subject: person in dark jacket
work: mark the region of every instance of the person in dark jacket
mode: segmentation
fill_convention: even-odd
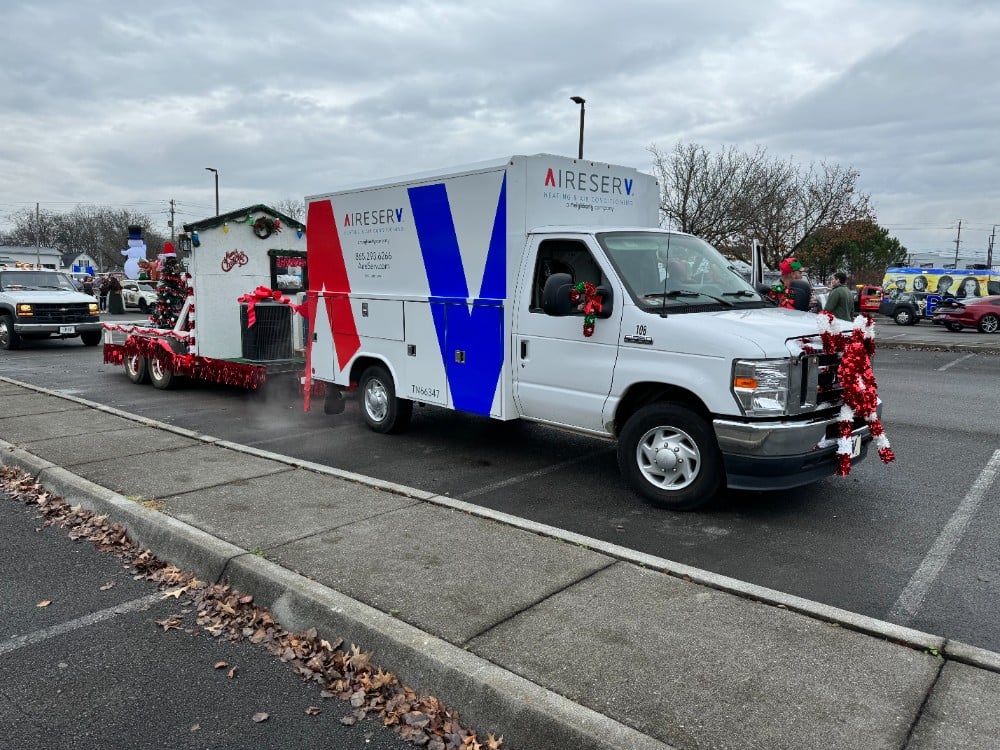
[[[108,305],[108,312],[111,314],[124,314],[125,310],[122,294],[122,287],[120,282],[117,277],[111,276],[109,282]]]
[[[854,307],[852,295],[846,285],[847,277],[844,271],[837,271],[834,275],[831,289],[823,309],[831,313],[838,318],[847,321],[852,321],[854,317]]]

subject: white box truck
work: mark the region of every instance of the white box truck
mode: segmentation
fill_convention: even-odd
[[[631,168],[541,154],[518,156],[307,197],[310,341],[307,356],[309,376],[327,384],[327,413],[342,411],[343,390],[357,388],[363,417],[374,431],[389,433],[405,428],[416,402],[503,420],[524,419],[618,441],[619,466],[630,485],[656,505],[689,510],[710,501],[723,487],[760,490],[791,488],[835,474],[839,437],[844,439],[836,353],[824,353],[816,315],[774,308],[716,250],[699,238],[658,228],[659,192],[655,178]],[[851,461],[865,457],[872,432],[860,416],[850,426]]]

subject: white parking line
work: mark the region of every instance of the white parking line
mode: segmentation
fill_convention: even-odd
[[[24,647],[32,645],[117,616],[141,610],[163,598],[163,593],[155,593],[107,609],[92,613],[76,619],[42,629],[29,634],[16,636],[0,642],[0,656],[14,651]]]
[[[455,499],[464,501],[474,497],[488,493],[504,487],[523,482],[555,472],[576,464],[589,461],[598,456],[609,452],[612,448],[605,448],[583,454],[577,457],[530,472],[503,480],[459,495]]]
[[[986,493],[1000,472],[1000,450],[997,449],[928,552],[921,564],[888,613],[886,619],[897,624],[906,625],[916,616],[928,592],[960,541]]]
[[[954,360],[939,368],[938,367],[938,371],[942,371],[946,370],[963,361],[969,358],[976,356],[976,353],[969,353],[955,360]]]

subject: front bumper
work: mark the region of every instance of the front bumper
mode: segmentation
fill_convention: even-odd
[[[42,334],[60,334],[60,329],[64,326],[71,326],[75,329],[73,334],[61,334],[64,335],[74,335],[86,331],[100,331],[102,328],[100,318],[91,321],[72,323],[30,323],[14,322],[13,329],[16,333],[23,335]]]
[[[787,489],[811,483],[834,474],[838,467],[837,446],[838,416],[800,422],[741,422],[723,419],[714,419],[714,427],[727,475],[727,485],[730,489],[768,491]],[[860,454],[852,460],[853,464],[865,458],[872,437],[867,423],[857,419],[851,436],[861,436],[862,446]],[[881,403],[876,409],[881,417]]]

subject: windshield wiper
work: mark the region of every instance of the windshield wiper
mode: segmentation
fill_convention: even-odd
[[[752,292],[748,290],[741,290],[734,292],[726,292],[722,293],[722,296],[727,297],[731,296],[734,297],[752,297],[757,296],[755,292]]]
[[[715,301],[728,307],[732,307],[733,303],[728,300],[707,293],[688,290],[674,290],[664,293],[645,294],[644,298],[655,298],[674,299],[683,297],[686,298],[703,296],[715,300]]]

